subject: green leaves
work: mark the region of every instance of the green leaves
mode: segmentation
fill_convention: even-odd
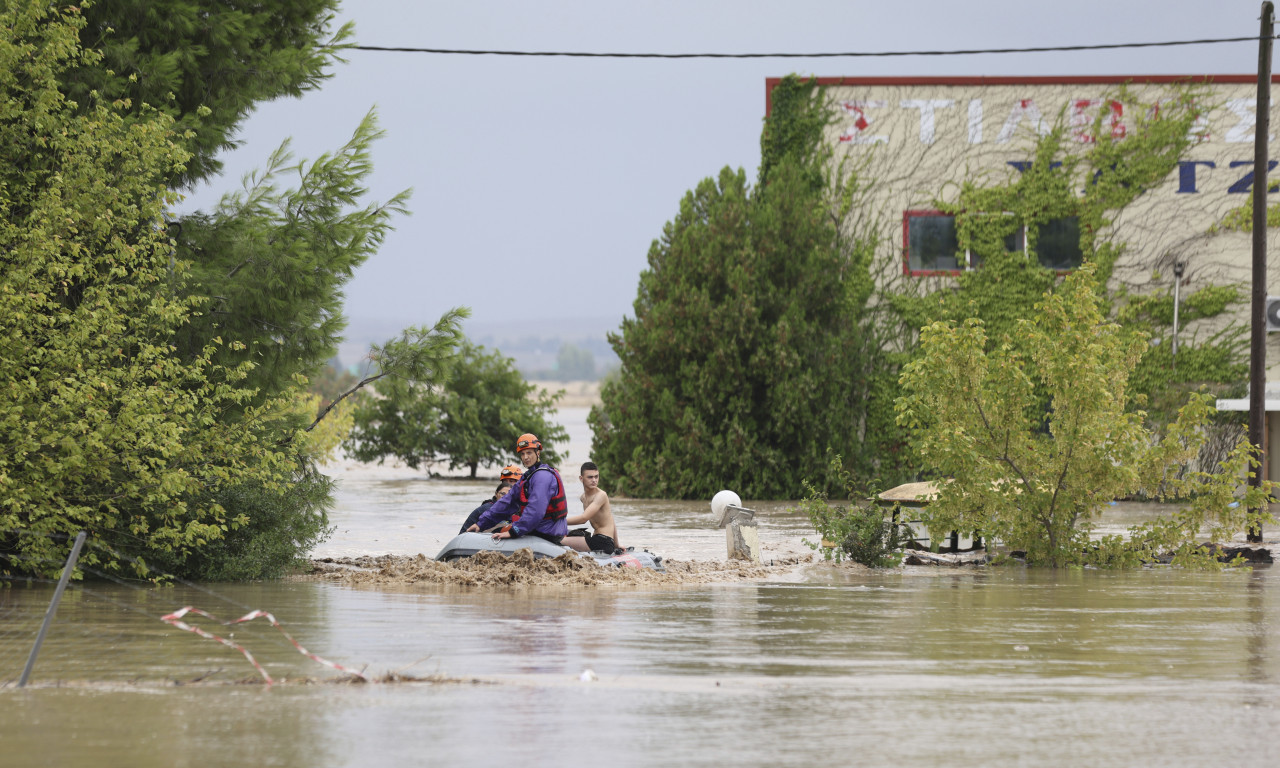
[[[893,567],[901,563],[900,552],[911,538],[910,526],[896,522],[900,511],[896,507],[888,513],[867,500],[862,492],[863,484],[855,479],[844,466],[840,456],[834,453],[829,456],[829,469],[841,484],[840,490],[847,495],[847,503],[831,505],[826,492],[813,486],[806,480],[803,484],[805,492],[798,509],[805,512],[821,539],[817,542],[804,542],[812,548],[822,552],[824,559],[840,562],[846,559],[874,568]]]
[[[397,374],[377,381],[378,398],[363,399],[355,414],[355,428],[346,444],[349,452],[360,461],[383,460],[391,456],[414,468],[439,460],[447,460],[450,468],[469,467],[474,478],[478,467],[512,462],[516,437],[529,431],[537,435],[544,444],[543,460],[555,464],[561,460],[553,446],[568,439],[562,426],[547,421],[559,396],[535,391],[516,370],[511,359],[462,339],[459,350],[445,358],[441,336],[435,353],[430,353],[406,339],[388,347],[385,365],[396,366]],[[424,357],[437,359],[445,365],[425,370],[419,363]]]
[[[205,302],[178,289],[186,276],[163,222],[174,198],[164,181],[190,157],[174,140],[172,118],[146,109],[126,115],[118,107],[98,102],[75,105],[62,98],[57,85],[69,64],[94,61],[75,47],[81,21],[73,10],[54,12],[28,4],[0,11],[0,57],[14,64],[0,73],[0,341],[0,443],[0,529],[0,551],[21,571],[55,572],[60,555],[56,535],[87,529],[95,541],[121,553],[187,552],[219,537],[228,513],[208,493],[250,479],[264,487],[278,487],[292,470],[274,438],[282,429],[268,404],[248,406],[254,392],[242,386],[253,365],[217,363],[221,343],[201,341],[179,358],[175,339]],[[85,563],[122,567],[105,549],[85,555]]]
[[[74,67],[58,75],[67,95],[82,107],[120,100],[126,120],[144,120],[147,110],[159,110],[173,119],[175,134],[192,154],[188,161],[164,171],[164,182],[185,187],[217,174],[221,166],[215,155],[236,146],[235,130],[257,103],[316,89],[328,76],[326,68],[339,61],[342,51],[351,44],[352,24],[331,30],[338,0],[303,0],[247,5],[184,0],[115,0],[86,4],[82,12],[87,22],[81,37],[84,47],[102,54],[86,54]]]
[[[215,212],[184,217],[177,240],[177,257],[190,265],[189,292],[209,297],[206,311],[192,322],[181,339],[184,353],[210,336],[221,335],[239,342],[243,346],[219,350],[217,361],[226,365],[253,363],[245,384],[258,388],[264,397],[289,387],[297,373],[312,377],[335,353],[346,323],[342,310],[343,289],[358,267],[374,254],[389,231],[394,215],[406,213],[407,190],[382,203],[364,201],[364,181],[371,169],[370,146],[381,134],[372,111],[361,121],[349,142],[336,152],[306,163],[294,163],[285,144],[274,153],[265,170],[247,177],[244,190],[224,196]],[[281,189],[282,179],[296,175],[295,187]]]
[[[1204,525],[1213,537],[1229,537],[1246,519],[1230,503],[1245,455],[1238,449],[1217,475],[1198,473],[1184,481],[1169,473],[1195,456],[1212,410],[1206,396],[1193,396],[1161,440],[1144,428],[1145,413],[1135,408],[1129,378],[1147,345],[1144,339],[1104,320],[1094,266],[1085,265],[1039,303],[1034,319],[1018,323],[1019,348],[1008,343],[989,349],[982,320],[933,324],[921,331],[921,356],[904,368],[901,379],[904,395],[897,400],[898,422],[911,431],[914,446],[925,463],[941,477],[939,499],[923,510],[923,519],[935,537],[952,530],[974,530],[1027,553],[1028,562],[1058,567],[1086,562],[1123,566],[1153,557],[1152,546],[1192,550]],[[1167,495],[1192,499],[1192,505],[1172,522],[1160,522],[1133,534],[1134,555],[1124,555],[1118,542],[1089,545],[1092,522],[1104,503],[1141,492],[1154,493],[1163,486]],[[1033,393],[1044,391],[1049,407],[1046,414]]]

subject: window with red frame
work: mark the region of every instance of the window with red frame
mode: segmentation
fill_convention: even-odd
[[[904,239],[904,270],[910,274],[927,274],[941,272],[957,272],[967,267],[966,253],[959,249],[955,217],[938,211],[907,211],[904,215],[903,233]]]

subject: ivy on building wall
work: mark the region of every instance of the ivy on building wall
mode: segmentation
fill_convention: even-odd
[[[893,297],[899,320],[914,329],[936,321],[983,320],[989,347],[1018,343],[1018,322],[1035,316],[1035,305],[1060,282],[1063,272],[1041,265],[1041,235],[1051,223],[1069,219],[1078,227],[1080,262],[1094,265],[1104,309],[1130,334],[1144,334],[1151,342],[1130,377],[1131,387],[1143,396],[1152,423],[1168,423],[1191,391],[1208,387],[1220,391],[1243,377],[1241,328],[1230,324],[1217,332],[1178,347],[1175,367],[1172,346],[1173,299],[1170,288],[1153,293],[1137,293],[1111,279],[1116,262],[1128,249],[1112,226],[1118,213],[1167,179],[1197,140],[1193,128],[1207,101],[1205,94],[1190,86],[1175,88],[1157,104],[1144,104],[1125,88],[1100,101],[1104,105],[1116,100],[1130,105],[1131,125],[1122,138],[1105,129],[1106,107],[1099,108],[1085,142],[1067,128],[1061,114],[1053,128],[1036,140],[1033,160],[1002,183],[963,182],[955,202],[935,201],[937,209],[955,216],[958,242],[981,266],[955,276],[955,291]],[[1210,285],[1180,298],[1180,324],[1220,316],[1242,299],[1238,286]]]

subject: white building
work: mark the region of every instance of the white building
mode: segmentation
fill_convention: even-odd
[[[1095,142],[1095,119],[1101,114],[1101,128],[1116,139],[1131,135],[1137,118],[1191,88],[1202,111],[1191,129],[1195,143],[1164,181],[1127,206],[1098,237],[1128,244],[1115,265],[1113,281],[1141,294],[1171,291],[1176,266],[1182,273],[1181,297],[1209,284],[1241,286],[1242,309],[1232,320],[1246,324],[1251,270],[1251,233],[1215,229],[1230,212],[1250,206],[1256,113],[1256,77],[1251,75],[1195,76],[961,77],[818,78],[828,97],[839,107],[843,119],[828,134],[838,159],[872,181],[861,219],[875,221],[883,250],[881,279],[920,280],[929,291],[945,288],[961,270],[977,268],[972,255],[959,249],[954,219],[938,210],[939,204],[956,204],[962,181],[1002,182],[1024,171],[1031,162],[1036,139],[1057,123],[1066,126],[1068,151],[1086,152]],[[1040,243],[1032,257],[1055,269],[1068,270],[1081,262],[1078,221],[1068,216],[1042,225],[1033,239]],[[1280,334],[1270,334],[1267,346],[1267,390],[1280,392]],[[1269,237],[1268,294],[1280,296],[1280,254],[1274,232]],[[1189,323],[1178,334],[1185,341],[1221,328],[1224,318]],[[1006,239],[1009,250],[1022,251],[1029,234],[1023,228]],[[1280,446],[1280,418],[1269,418],[1268,434],[1277,431],[1272,445]],[[1280,461],[1274,461],[1266,476],[1280,481]],[[766,90],[771,93],[778,80],[769,79]],[[1272,109],[1272,132],[1280,129]],[[1224,410],[1239,405],[1223,400]]]

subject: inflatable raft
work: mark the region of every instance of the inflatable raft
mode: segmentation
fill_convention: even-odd
[[[662,557],[645,550],[637,550],[633,547],[612,555],[598,552],[581,552],[556,544],[535,536],[495,540],[489,534],[468,532],[457,535],[445,545],[435,559],[444,562],[472,556],[483,551],[498,552],[509,555],[520,549],[530,549],[535,559],[556,557],[568,552],[593,561],[602,566],[646,568],[661,572],[665,570],[662,564]]]

